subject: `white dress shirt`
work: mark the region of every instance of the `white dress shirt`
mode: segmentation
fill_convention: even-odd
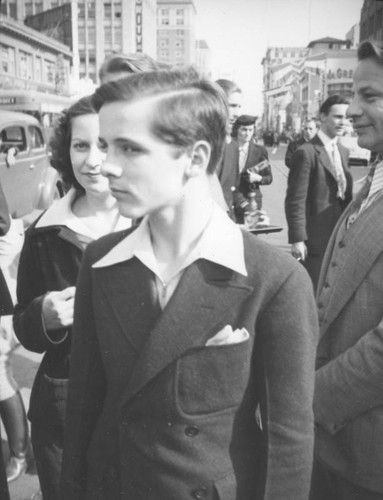
[[[212,214],[196,245],[179,266],[169,280],[165,282],[161,274],[152,245],[148,217],[145,217],[138,228],[115,246],[103,257],[93,265],[94,268],[105,267],[136,257],[148,268],[154,273],[160,306],[164,308],[173,294],[186,268],[199,259],[205,259],[230,269],[247,277],[247,272],[245,264],[243,238],[240,228],[224,213],[216,203],[212,201]]]

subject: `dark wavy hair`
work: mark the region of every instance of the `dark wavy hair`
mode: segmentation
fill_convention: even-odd
[[[164,65],[157,62],[148,55],[141,53],[121,54],[123,53],[112,53],[106,57],[99,70],[99,78],[102,84],[106,76],[122,73],[126,73],[126,75],[147,71],[154,71],[162,69],[166,69]]]
[[[369,41],[365,41],[359,45],[357,53],[359,61],[366,59],[372,59],[379,64],[383,66],[383,42],[377,41],[367,40]]]
[[[180,154],[200,140],[206,140],[211,145],[211,153],[207,172],[212,173],[222,157],[226,134],[227,112],[227,103],[223,92],[220,87],[209,80],[201,76],[193,67],[183,69],[137,73],[122,79],[104,84],[95,91],[94,98],[94,104],[97,111],[105,104],[116,102],[132,102],[151,98],[153,106],[151,130],[154,135],[163,142],[174,147],[176,154]]]
[[[49,146],[51,154],[50,164],[57,170],[60,175],[66,190],[72,187],[79,191],[83,191],[83,187],[79,184],[74,175],[70,158],[70,146],[72,134],[72,125],[73,119],[79,116],[90,114],[97,114],[92,101],[92,96],[86,96],[79,100],[70,107],[62,112],[55,123],[53,134],[49,142]]]
[[[347,98],[337,94],[334,95],[332,95],[325,100],[321,105],[319,111],[320,114],[328,115],[330,113],[332,106],[336,105],[340,105],[342,104],[349,105],[351,101]]]

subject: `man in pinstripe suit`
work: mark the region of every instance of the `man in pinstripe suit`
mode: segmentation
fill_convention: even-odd
[[[330,240],[323,262],[318,285],[318,303],[321,334],[318,348],[314,410],[316,425],[316,456],[310,500],[383,500],[383,174],[383,162],[378,158],[373,173],[366,181],[365,185],[340,218]],[[355,96],[348,110],[358,137],[358,145],[381,155],[383,151],[383,50],[370,42],[365,42],[358,49],[359,62],[354,75]]]

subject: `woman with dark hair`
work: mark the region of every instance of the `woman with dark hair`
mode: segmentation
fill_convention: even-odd
[[[99,127],[98,116],[91,103],[90,96],[81,99],[60,116],[51,141],[52,158],[50,163],[61,174],[63,181],[69,190],[63,198],[57,201],[28,229],[20,259],[17,287],[17,304],[15,308],[14,325],[16,334],[23,347],[35,352],[45,353],[33,385],[28,416],[31,422],[31,437],[42,493],[44,500],[54,500],[58,498],[59,479],[61,467],[65,413],[75,287],[81,259],[87,244],[105,234],[131,226],[131,220],[120,216],[115,199],[111,196],[106,178],[101,175],[101,168],[105,155],[99,148]]]

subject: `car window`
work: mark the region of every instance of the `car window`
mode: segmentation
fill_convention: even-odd
[[[20,126],[10,126],[4,128],[1,132],[0,136],[1,140],[0,151],[3,153],[8,152],[9,148],[13,147],[17,148],[17,152],[26,151],[27,147],[25,132],[24,128]]]
[[[43,148],[45,144],[44,143],[44,139],[41,130],[37,127],[33,126],[29,126],[28,128],[30,139],[31,148],[34,149],[39,148]]]

